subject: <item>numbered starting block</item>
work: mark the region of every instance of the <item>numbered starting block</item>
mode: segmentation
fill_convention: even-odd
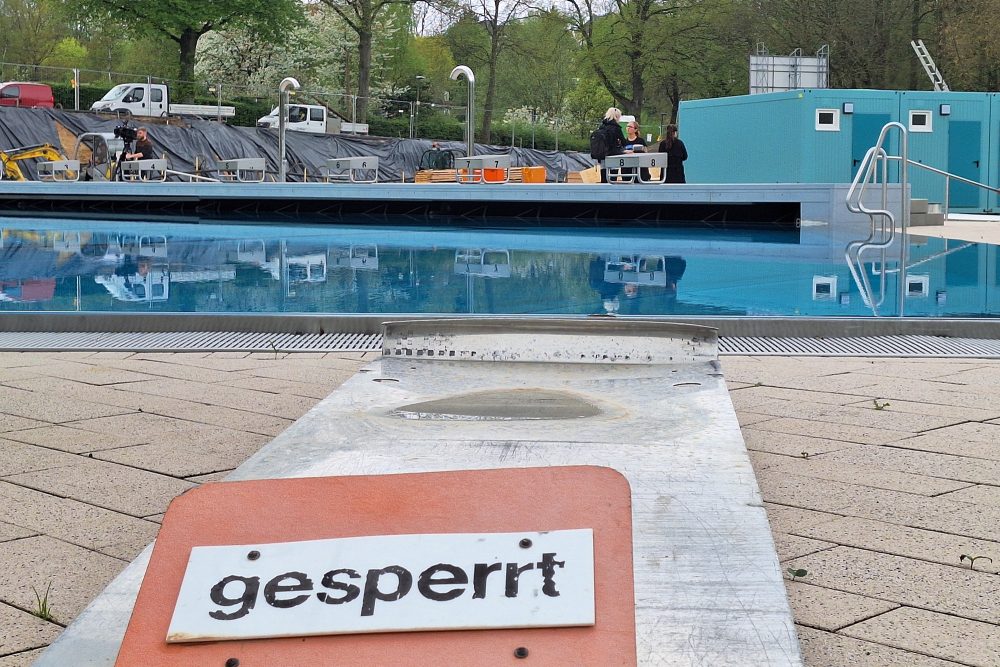
[[[43,181],[54,182],[75,182],[79,180],[80,170],[80,160],[58,160],[56,161],[47,161],[38,163],[37,170],[39,179]]]
[[[661,184],[666,182],[666,166],[668,157],[667,153],[634,153],[607,157],[604,161],[604,166],[607,171],[609,183],[654,183]],[[641,169],[659,168],[659,177],[655,179],[643,179]]]
[[[347,157],[330,159],[326,161],[326,182],[376,183],[378,179],[378,172],[379,158],[374,156],[362,156],[358,157]]]
[[[266,174],[265,159],[258,157],[256,158],[242,158],[222,160],[217,161],[216,167],[220,180],[227,182],[239,182],[243,183],[250,182],[263,182]]]
[[[166,159],[141,159],[124,161],[120,163],[121,172],[121,179],[124,181],[140,182],[166,181],[168,165]]]
[[[510,154],[497,154],[495,155],[482,155],[456,158],[456,181],[460,183],[507,183],[509,179],[509,170],[511,165]]]

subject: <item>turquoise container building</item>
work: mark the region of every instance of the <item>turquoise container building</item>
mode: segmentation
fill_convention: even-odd
[[[791,91],[680,102],[679,133],[690,154],[685,166],[688,183],[851,183],[867,150],[873,146],[884,124],[895,120],[908,128],[910,159],[940,170],[995,187],[1000,180],[1000,93],[977,92],[911,91],[836,89],[805,89]],[[977,187],[952,181],[948,198],[951,212],[992,212],[1000,210],[998,195]],[[913,166],[909,173],[913,196],[944,205],[945,177]],[[890,154],[899,154],[899,132],[892,131],[887,146]],[[898,168],[890,170],[890,181],[898,181]]]

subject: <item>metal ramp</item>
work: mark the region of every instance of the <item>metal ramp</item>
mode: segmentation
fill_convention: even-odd
[[[569,320],[482,319],[386,323],[382,358],[361,371],[236,470],[227,480],[392,474],[412,472],[585,465],[612,467],[627,479],[631,488],[637,664],[801,666],[802,662],[780,568],[757,484],[717,359],[717,340],[711,328],[660,322],[624,322],[611,319]],[[149,548],[116,578],[37,661],[36,667],[75,665],[112,666],[148,561]]]

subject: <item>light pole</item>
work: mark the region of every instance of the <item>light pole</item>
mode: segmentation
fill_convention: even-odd
[[[427,78],[423,75],[416,75],[415,79],[416,83],[416,98],[415,119],[413,123],[414,128],[411,134],[411,138],[414,138],[415,134],[419,133],[418,123],[419,125],[420,99],[420,90],[422,82]]]
[[[661,139],[664,138],[664,128],[665,126],[663,120],[665,115],[669,115],[666,113],[660,113],[660,123],[659,136]]]

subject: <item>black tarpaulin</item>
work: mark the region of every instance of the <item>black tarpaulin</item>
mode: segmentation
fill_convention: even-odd
[[[157,157],[167,157],[173,170],[194,173],[196,160],[201,173],[210,175],[215,160],[254,157],[266,157],[269,172],[277,174],[277,129],[236,127],[210,121],[170,119],[170,125],[135,118],[129,125],[148,127]],[[305,172],[310,179],[320,176],[327,159],[354,156],[373,156],[379,158],[379,181],[413,180],[423,153],[433,147],[430,140],[385,138],[349,135],[316,135],[290,131],[286,135],[286,154],[289,181],[301,181]],[[12,147],[44,143],[59,144],[55,123],[59,123],[76,136],[85,132],[111,132],[122,122],[90,113],[55,110],[1,109],[0,114],[0,142]],[[550,181],[565,180],[567,172],[591,167],[592,160],[582,153],[535,150],[526,148],[476,144],[476,154],[511,154],[511,166],[545,166]],[[440,141],[438,147],[465,155],[466,143],[457,141]],[[66,146],[66,153],[73,151],[73,146]]]

